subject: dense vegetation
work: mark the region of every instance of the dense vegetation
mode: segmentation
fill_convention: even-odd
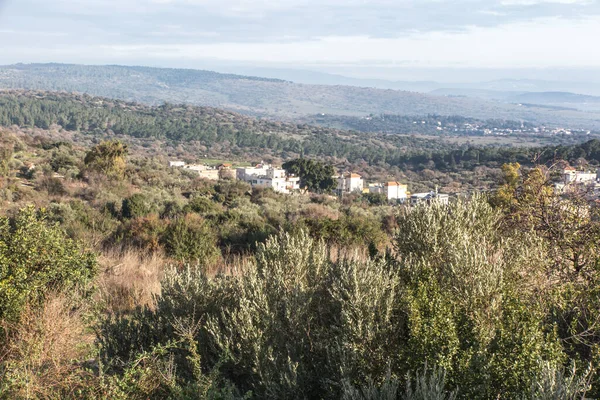
[[[171,105],[167,104],[157,107],[148,107],[142,105],[92,97],[50,93],[22,92],[7,92],[0,95],[0,126],[35,127],[48,130],[52,125],[58,125],[66,130],[98,134],[107,133],[143,138],[167,139],[173,141],[199,141],[209,149],[216,144],[227,143],[231,148],[268,150],[278,153],[288,153],[318,156],[329,156],[346,157],[352,160],[362,159],[375,161],[389,153],[398,152],[405,146],[422,146],[442,148],[433,141],[402,137],[366,136],[355,133],[306,125],[294,125],[260,119],[254,119],[212,108]]]
[[[572,110],[554,110],[541,106],[521,107],[516,105],[484,100],[427,95],[413,92],[346,86],[307,85],[269,79],[223,74],[207,71],[139,67],[66,65],[62,64],[19,64],[0,67],[0,88],[63,91],[83,93],[157,105],[167,102],[178,104],[183,102],[196,105],[217,107],[255,115],[284,117],[295,121],[298,117],[323,113],[341,115],[391,114],[418,115],[438,114],[445,115],[461,115],[482,119],[502,119],[554,124],[585,128],[599,127],[597,113]]]
[[[556,195],[550,181],[559,158],[583,165],[600,163],[600,142],[536,149],[482,148],[439,152],[440,157],[453,156],[457,165],[498,163],[497,191],[488,197],[474,195],[446,206],[416,207],[391,206],[385,200],[356,194],[339,199],[319,194],[286,196],[230,179],[210,183],[191,171],[167,167],[166,153],[177,143],[143,135],[152,120],[167,129],[205,109],[166,106],[156,109],[84,97],[77,100],[44,94],[38,99],[23,95],[3,96],[2,116],[18,126],[0,130],[0,398],[131,399],[310,399],[571,399],[599,397],[600,306],[598,292],[600,256],[600,210],[577,193],[567,196]],[[333,169],[324,156],[317,160],[305,157],[285,165],[320,190]],[[145,136],[124,144],[109,127],[130,120],[129,130]],[[59,119],[82,111],[79,130],[54,126],[67,122]],[[34,121],[49,118],[47,130]],[[263,123],[239,117],[242,124]],[[429,171],[442,175],[464,172]]]

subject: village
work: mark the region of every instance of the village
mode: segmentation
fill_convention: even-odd
[[[301,187],[300,177],[289,174],[285,169],[264,163],[260,163],[253,166],[247,166],[234,168],[232,164],[226,163],[213,166],[198,164],[187,164],[183,161],[170,161],[169,166],[173,168],[180,168],[196,172],[201,177],[209,180],[236,179],[249,183],[252,187],[261,187],[270,188],[279,193],[285,194],[306,193],[306,189]],[[345,172],[332,177],[337,184],[335,191],[335,195],[342,197],[349,194],[377,194],[382,195],[391,203],[416,205],[421,204],[430,204],[434,202],[442,204],[448,204],[450,196],[446,194],[438,193],[437,189],[429,192],[411,194],[408,190],[408,186],[397,181],[366,183],[361,175],[349,172]]]
[[[202,178],[209,180],[236,179],[246,182],[252,186],[270,188],[276,192],[284,194],[293,194],[306,193],[308,189],[301,187],[300,177],[289,174],[283,168],[264,163],[248,166],[235,167],[230,163],[224,163],[216,165],[194,164],[187,164],[183,161],[170,161],[169,166],[173,168],[180,168],[195,172]],[[408,185],[395,181],[367,183],[360,174],[349,172],[343,172],[332,177],[337,184],[333,194],[339,197],[351,194],[380,194],[390,203],[415,205],[420,204],[431,204],[435,202],[441,204],[449,204],[450,195],[438,192],[437,188],[429,192],[413,193],[408,192]],[[564,194],[576,192],[584,192],[589,200],[600,200],[600,170],[578,169],[566,164],[554,178],[554,188],[557,194]]]

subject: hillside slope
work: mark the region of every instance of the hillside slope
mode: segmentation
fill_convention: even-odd
[[[182,145],[193,142],[201,146],[209,153],[224,155],[238,154],[251,155],[272,155],[287,158],[298,155],[344,158],[352,161],[365,160],[369,162],[404,153],[411,150],[442,150],[453,146],[443,141],[394,135],[355,132],[301,124],[285,123],[250,117],[217,108],[167,104],[159,106],[152,106],[85,95],[32,91],[0,91],[0,126],[47,129],[56,128],[92,135],[117,135],[143,139],[159,139]]]
[[[459,115],[483,119],[498,118],[584,127],[600,127],[600,114],[571,110],[549,109],[541,107],[523,107],[478,99],[453,98],[401,91],[344,86],[308,85],[278,80],[217,73],[208,71],[116,66],[92,66],[48,64],[0,66],[0,88],[80,92],[155,105],[165,102],[180,103],[218,107],[249,114],[291,119],[312,114],[362,115],[372,113],[387,113],[409,115],[437,114],[442,115]]]

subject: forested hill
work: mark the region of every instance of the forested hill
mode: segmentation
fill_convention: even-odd
[[[434,165],[438,170],[452,170],[469,169],[482,165],[497,167],[503,163],[517,161],[523,164],[529,164],[536,158],[543,162],[558,158],[574,161],[580,157],[600,163],[600,141],[594,140],[576,146],[551,146],[534,148],[457,145],[441,140],[435,140],[406,136],[372,133],[368,134],[313,126],[305,124],[289,124],[253,118],[215,108],[165,104],[154,107],[139,104],[84,95],[42,92],[0,91],[0,126],[16,125],[22,128],[50,129],[56,125],[66,130],[98,135],[113,134],[145,139],[159,139],[181,144],[191,141],[199,142],[210,150],[212,146],[218,146],[223,155],[232,154],[272,155],[286,159],[304,155],[309,157],[341,159],[353,163],[365,162],[372,164],[421,169]]]
[[[0,88],[63,91],[86,93],[154,105],[165,102],[212,106],[257,115],[266,115],[289,119],[316,114],[334,114],[363,116],[370,113],[381,114],[425,115],[429,114],[456,115],[483,119],[498,118],[590,128],[600,127],[600,115],[576,110],[555,110],[537,106],[527,107],[477,99],[442,97],[410,92],[359,87],[298,84],[281,80],[250,77],[193,70],[114,66],[91,66],[52,64],[17,65],[0,67]]]
[[[267,154],[273,154],[287,158],[298,155],[347,158],[352,161],[365,160],[371,163],[384,161],[393,154],[401,154],[426,148],[431,151],[444,151],[450,144],[437,141],[407,137],[352,132],[301,124],[292,124],[254,118],[216,108],[166,104],[159,106],[151,106],[104,98],[63,93],[24,91],[0,91],[0,126],[34,127],[49,130],[54,124],[68,131],[78,131],[90,134],[111,134],[131,136],[137,138],[150,138],[163,139],[175,142],[196,141],[210,148],[215,145],[226,145],[229,152],[259,150]]]

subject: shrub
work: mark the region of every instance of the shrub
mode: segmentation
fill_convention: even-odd
[[[40,191],[45,191],[51,196],[62,196],[67,194],[67,191],[63,182],[63,179],[57,177],[49,176],[42,176],[37,180],[36,185],[36,189]]]
[[[14,218],[0,218],[0,319],[13,320],[18,317],[23,306],[28,302],[37,303],[42,299],[49,288],[60,290],[70,288],[87,283],[96,273],[96,262],[94,254],[85,251],[75,242],[65,237],[65,235],[57,226],[47,223],[44,212],[38,212],[31,206],[19,211]]]
[[[527,391],[539,370],[540,360],[560,363],[562,359],[562,347],[554,332],[545,329],[543,304],[531,291],[536,278],[535,271],[540,269],[544,262],[539,241],[526,235],[505,236],[501,230],[500,215],[481,197],[468,202],[459,201],[448,206],[417,207],[407,211],[398,218],[398,233],[395,240],[396,250],[409,304],[409,321],[407,364],[414,365],[427,363],[444,367],[447,371],[450,384],[463,388],[463,394],[475,398],[515,398]],[[519,354],[518,361],[510,355]]]
[[[214,233],[204,219],[194,214],[189,214],[184,217],[178,218],[170,222],[164,233],[161,237],[161,241],[166,251],[167,255],[181,261],[191,261],[199,263],[205,266],[213,264],[219,256],[219,251],[216,245],[216,238]]]
[[[295,236],[282,234],[260,245],[255,264],[247,266],[242,275],[209,277],[199,268],[188,268],[181,272],[171,270],[166,276],[154,311],[141,309],[131,317],[108,318],[98,329],[105,361],[123,360],[127,366],[154,349],[163,349],[179,336],[181,321],[195,328],[194,340],[204,374],[217,371],[222,380],[235,382],[242,394],[250,391],[259,398],[286,399],[320,398],[340,399],[343,381],[361,381],[367,376],[374,376],[377,381],[385,377],[390,355],[400,352],[400,337],[395,334],[403,325],[401,302],[397,302],[398,277],[381,263],[330,263],[325,245],[311,240],[305,232]],[[193,353],[189,348],[169,351],[180,382],[196,382],[189,358]],[[123,365],[114,365],[117,376],[124,376]]]
[[[109,247],[114,244],[118,244],[124,249],[130,247],[141,249],[151,252],[155,252],[161,250],[161,239],[167,228],[168,222],[160,219],[155,215],[151,215],[144,217],[131,219],[127,221],[117,229],[110,239],[104,243]]]
[[[151,207],[149,203],[144,195],[140,193],[136,193],[122,201],[121,213],[123,218],[128,219],[143,217],[147,215],[152,211]]]
[[[457,399],[457,391],[448,392],[445,387],[446,373],[439,368],[433,368],[430,372],[426,366],[423,372],[417,371],[413,379],[412,374],[407,375],[405,392],[401,393],[401,381],[388,374],[383,383],[378,385],[371,380],[364,386],[357,388],[348,382],[344,382],[343,400],[451,400]]]
[[[103,174],[111,178],[122,178],[124,175],[126,167],[126,157],[128,154],[128,146],[117,140],[113,141],[104,141],[93,147],[86,155],[84,160],[85,164],[89,169]]]
[[[184,208],[185,211],[197,213],[201,215],[215,215],[220,213],[224,209],[221,205],[204,196],[194,196]]]

